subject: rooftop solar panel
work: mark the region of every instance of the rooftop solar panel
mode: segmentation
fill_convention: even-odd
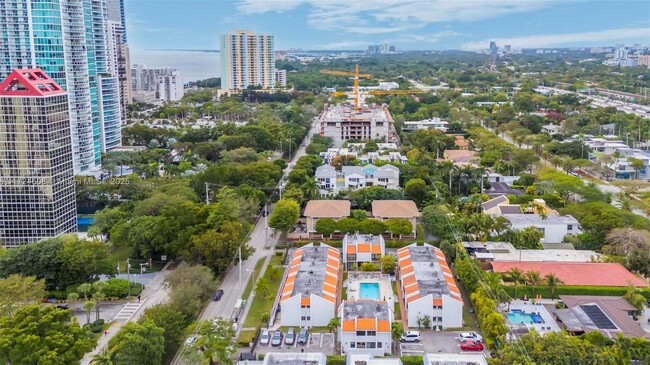
[[[600,308],[598,305],[592,304],[587,305],[581,305],[580,307],[585,313],[599,329],[608,330],[617,330],[618,328],[607,316]]]

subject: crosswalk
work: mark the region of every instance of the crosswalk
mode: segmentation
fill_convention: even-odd
[[[112,322],[120,322],[125,323],[130,320],[133,316],[144,303],[144,301],[139,302],[132,302],[125,304],[118,314],[113,318]]]

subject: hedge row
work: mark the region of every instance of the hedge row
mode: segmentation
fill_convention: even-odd
[[[533,295],[533,288],[530,286],[519,285],[517,292],[517,296],[522,299],[525,295],[529,298],[534,298],[538,295],[542,295],[542,297],[547,299],[552,297],[556,298],[560,295],[579,295],[602,296],[624,296],[629,287],[616,287],[594,286],[560,286],[556,287],[554,296],[552,295],[549,286],[535,286]],[[504,288],[509,295],[514,298],[515,294],[515,289],[514,285],[504,285]],[[650,288],[639,288],[646,299],[650,299]]]

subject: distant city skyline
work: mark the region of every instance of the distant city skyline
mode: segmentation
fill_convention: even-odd
[[[125,0],[126,18],[130,48],[140,50],[162,49],[203,50],[219,50],[219,36],[232,28],[247,29],[275,35],[276,49],[300,48],[312,50],[320,49],[363,50],[374,44],[393,44],[400,50],[488,49],[491,39],[500,45],[509,44],[514,48],[578,47],[609,46],[618,43],[637,43],[650,44],[650,3],[646,1],[568,1],[552,0],[530,1],[508,0],[463,0],[455,1],[433,0],[381,0],[352,3],[342,0],[230,0],[226,1],[166,0],[163,6],[155,6],[153,1]]]

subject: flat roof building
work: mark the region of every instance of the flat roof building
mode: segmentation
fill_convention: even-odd
[[[428,353],[423,356],[423,365],[488,365],[486,357],[484,353]]]
[[[339,336],[341,344],[341,351],[344,353],[355,353],[370,354],[374,356],[384,356],[384,354],[390,354],[392,350],[391,328],[394,317],[393,309],[388,306],[387,302],[383,301],[365,300],[359,300],[351,302],[344,301],[339,308],[339,317],[341,320],[341,325],[339,329]]]
[[[340,251],[323,243],[319,246],[309,244],[298,249],[294,253],[286,271],[282,286],[280,303],[281,309],[281,326],[311,327],[318,326],[326,326],[336,314],[337,306],[340,301],[341,280],[342,267],[340,263]]]
[[[352,270],[360,267],[363,262],[372,262],[377,263],[385,253],[385,242],[383,236],[379,235],[346,234],[343,240],[342,249],[343,247],[343,259],[346,270]]]
[[[459,289],[456,284],[453,274],[447,263],[443,252],[439,249],[426,243],[420,247],[415,243],[397,250],[398,279],[402,302],[407,314],[407,323],[409,327],[420,327],[424,319],[428,317],[431,329],[441,325],[443,329],[450,328],[458,328],[463,326],[463,320],[462,316],[463,302]]]
[[[321,136],[331,137],[335,147],[341,147],[345,141],[352,139],[363,141],[367,141],[380,138],[384,138],[390,143],[398,142],[398,138],[393,125],[394,122],[392,116],[388,110],[387,106],[367,105],[357,108],[351,105],[341,104],[327,105],[319,117],[318,126]]]

